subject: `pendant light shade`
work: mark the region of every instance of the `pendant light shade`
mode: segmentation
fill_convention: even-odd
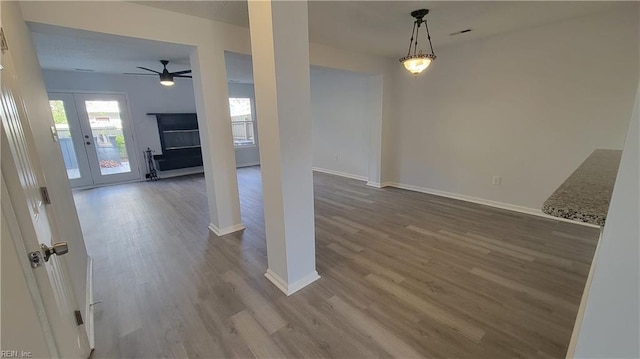
[[[411,36],[409,49],[407,55],[399,59],[399,60],[409,72],[416,76],[426,69],[436,57],[434,53],[428,28],[427,22],[424,18],[430,11],[426,9],[420,9],[412,12],[411,14],[415,19]],[[419,31],[423,22],[425,25],[425,29],[427,38],[431,52],[429,53],[423,53],[423,50],[418,50],[418,43]]]
[[[415,75],[419,74],[423,71],[431,64],[432,60],[431,58],[423,54],[418,57],[413,57],[405,59],[403,62],[404,67],[410,72]]]

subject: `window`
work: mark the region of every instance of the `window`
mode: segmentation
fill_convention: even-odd
[[[234,147],[237,148],[255,146],[254,125],[254,120],[252,114],[251,98],[229,98],[230,109]]]

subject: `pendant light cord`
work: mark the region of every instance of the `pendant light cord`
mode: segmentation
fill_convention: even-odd
[[[424,20],[426,30],[427,34],[427,36],[429,43],[432,55],[436,56],[435,55],[431,41],[430,32],[429,34],[428,24],[426,20]]]
[[[429,33],[428,25],[427,21],[422,19],[414,21],[408,52],[406,56],[411,56],[411,48],[413,47],[414,51],[413,55],[416,55],[417,53],[419,30],[421,23],[424,22],[428,41],[430,46],[431,54],[435,56],[431,40],[430,31]],[[415,43],[413,42],[415,38]]]
[[[417,51],[419,35],[419,31],[421,23],[421,21],[420,20],[416,20],[415,24],[417,24],[415,39],[414,54],[414,56],[417,55]]]
[[[414,37],[414,35],[416,28],[417,21],[415,21],[413,25],[412,33],[410,41],[410,43],[408,51],[407,56],[410,56],[411,54],[411,48],[413,43]],[[417,35],[416,37],[416,43],[417,41]],[[415,48],[414,50],[414,55],[415,53]]]

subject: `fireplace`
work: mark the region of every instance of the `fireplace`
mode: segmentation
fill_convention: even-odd
[[[163,134],[165,145],[162,150],[171,150],[191,148],[200,148],[199,129],[191,129],[189,130],[167,130],[163,131]]]
[[[153,155],[158,170],[162,171],[185,168],[203,166],[197,118],[196,113],[148,113],[155,116],[158,123],[158,129],[160,138],[162,154]]]

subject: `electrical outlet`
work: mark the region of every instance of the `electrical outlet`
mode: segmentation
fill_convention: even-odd
[[[494,176],[492,179],[492,184],[495,185],[500,185],[501,183],[501,176]]]

